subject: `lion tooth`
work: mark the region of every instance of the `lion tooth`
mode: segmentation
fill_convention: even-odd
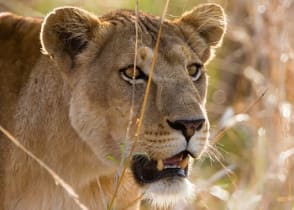
[[[158,171],[162,171],[164,169],[164,165],[162,159],[159,159],[157,162],[157,169]]]
[[[184,169],[188,166],[189,160],[189,156],[186,157],[186,158],[181,161],[179,165],[180,165],[180,168]]]

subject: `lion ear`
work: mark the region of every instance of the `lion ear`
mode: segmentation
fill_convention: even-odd
[[[188,12],[184,13],[180,19],[176,20],[184,28],[186,26],[191,27],[206,41],[208,45],[212,47],[216,47],[220,45],[224,34],[226,30],[226,17],[224,11],[221,6],[211,3],[209,4],[203,4],[195,8]]]
[[[43,51],[45,54],[49,54],[59,65],[66,65],[67,68],[73,68],[75,63],[75,59],[77,55],[83,51],[87,46],[92,36],[95,29],[98,28],[100,22],[97,17],[86,11],[78,8],[72,7],[62,7],[54,10],[46,16],[42,24],[40,37]]]

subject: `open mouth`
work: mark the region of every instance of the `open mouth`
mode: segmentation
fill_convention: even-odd
[[[188,171],[189,156],[188,152],[184,151],[179,153],[172,157],[162,160],[158,160],[150,159],[144,155],[134,155],[132,161],[132,169],[135,179],[141,184],[154,182],[164,178],[175,177],[183,177],[183,178],[187,177]]]

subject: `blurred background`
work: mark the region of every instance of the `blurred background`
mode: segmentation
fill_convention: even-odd
[[[216,57],[208,66],[210,79],[209,88],[209,94],[207,108],[212,127],[211,132],[211,147],[208,154],[199,161],[195,162],[193,168],[192,179],[196,186],[197,196],[193,202],[187,205],[181,203],[174,209],[181,210],[286,210],[294,210],[294,97],[294,54],[293,50],[294,38],[294,0],[221,0],[211,1],[189,0],[171,0],[168,11],[167,18],[174,18],[179,16],[184,12],[203,2],[213,2],[218,3],[224,7],[228,15],[228,28],[223,47],[217,50]],[[135,0],[83,0],[78,1],[70,0],[0,0],[0,11],[7,10],[23,15],[38,16],[43,16],[55,7],[67,5],[79,6],[100,15],[117,8],[135,9]],[[140,10],[157,15],[161,14],[166,0],[140,0],[139,5]],[[142,209],[150,209],[147,202],[143,202]]]

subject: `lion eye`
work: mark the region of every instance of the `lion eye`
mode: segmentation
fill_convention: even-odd
[[[197,81],[200,77],[202,73],[202,71],[203,65],[198,63],[194,63],[196,64],[193,64],[187,67],[188,72],[191,77],[193,81]]]
[[[140,69],[141,68],[137,67],[134,70],[134,66],[129,66],[125,68],[120,70],[121,76],[123,79],[132,84],[137,84],[144,83],[146,81],[147,77]]]

